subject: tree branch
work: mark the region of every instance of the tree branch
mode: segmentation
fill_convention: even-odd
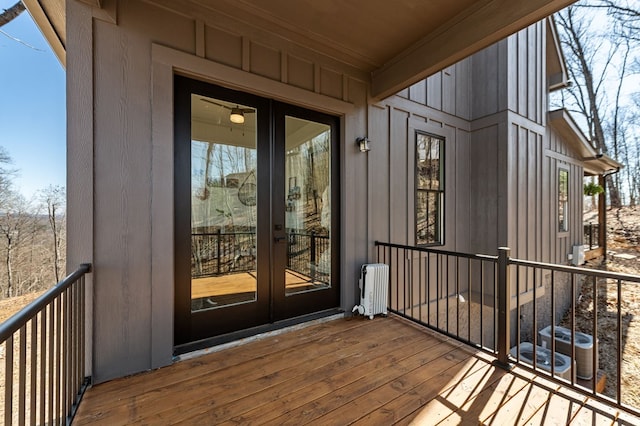
[[[4,9],[4,10],[0,15],[0,28],[14,19],[22,13],[25,9],[24,5],[21,1],[19,1],[8,9]]]

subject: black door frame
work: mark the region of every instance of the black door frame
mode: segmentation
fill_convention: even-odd
[[[339,118],[332,116],[181,76],[177,74],[174,78],[174,240],[175,281],[174,308],[174,345],[177,353],[192,350],[195,341],[219,341],[220,336],[237,334],[239,329],[250,332],[281,321],[288,324],[292,318],[340,307],[339,216],[340,209],[339,160]],[[219,309],[191,312],[191,172],[191,94],[197,94],[257,108],[257,136],[258,182],[269,182],[269,185],[258,185],[257,202],[262,214],[258,214],[257,229],[257,299],[255,303],[247,303]],[[330,125],[332,130],[331,135],[331,227],[331,285],[329,289],[285,296],[284,273],[287,244],[275,242],[283,231],[275,230],[275,224],[284,225],[285,210],[284,177],[285,130],[284,125],[286,115]]]

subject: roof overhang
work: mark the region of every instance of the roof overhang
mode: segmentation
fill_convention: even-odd
[[[600,153],[594,149],[588,140],[579,128],[570,114],[566,109],[560,109],[549,112],[549,122],[573,151],[579,154],[584,165],[584,170],[586,175],[601,175],[610,173],[621,169],[624,165],[604,154]]]
[[[547,30],[546,37],[546,68],[549,92],[568,87],[569,84],[565,58],[561,46],[554,18],[551,15],[546,21],[546,26]]]
[[[236,31],[248,28],[251,34],[269,34],[287,42],[324,55],[354,68],[370,78],[371,95],[374,100],[383,99],[530,25],[571,4],[574,0],[379,0],[353,0],[346,2],[306,0],[171,0],[141,0],[147,3],[179,11],[212,16],[215,22],[228,25]],[[27,6],[63,64],[65,63],[65,0],[24,0]],[[100,15],[102,8],[116,8],[119,0],[77,0],[94,7],[94,16]]]
[[[431,29],[418,41],[394,56],[383,65],[372,72],[372,97],[377,98],[385,98],[409,86],[522,29],[573,3],[573,1],[532,0],[522,0],[498,1],[486,0],[476,2],[462,10],[454,17],[435,28]]]
[[[36,24],[40,29],[62,66],[66,68],[66,25],[65,21],[66,11],[66,0],[21,0]]]

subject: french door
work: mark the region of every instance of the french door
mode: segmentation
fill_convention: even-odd
[[[174,187],[175,213],[175,322],[174,342],[176,346],[266,325],[339,306],[338,234],[338,121],[335,117],[176,75],[174,83],[175,174]]]

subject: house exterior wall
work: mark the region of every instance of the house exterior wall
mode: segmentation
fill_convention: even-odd
[[[497,254],[497,247],[510,247],[512,257],[566,265],[573,246],[582,242],[582,164],[579,157],[547,123],[548,103],[546,67],[546,23],[540,22],[448,68],[369,109],[369,132],[373,140],[383,141],[386,134],[391,136],[380,154],[377,146],[369,153],[370,239],[414,245],[413,193],[414,189],[413,134],[416,128],[445,138],[445,244],[439,248],[458,252]],[[515,307],[519,300],[522,310],[521,327],[524,337],[531,338],[533,285],[537,285],[538,325],[550,323],[550,276],[535,276],[531,270],[519,275],[519,283],[514,269],[512,279],[512,322],[517,321]],[[558,232],[558,168],[569,171],[569,231]],[[558,321],[570,301],[566,283],[558,282],[555,290]],[[493,295],[490,288],[483,290],[490,300]],[[464,277],[467,271],[459,271]],[[515,296],[519,287],[519,299]]]
[[[538,24],[379,103],[368,102],[368,77],[355,69],[269,33],[261,33],[245,23],[228,21],[213,13],[176,7],[169,1],[162,7],[136,0],[118,3],[117,22],[98,16],[87,6],[75,1],[67,2],[68,48],[68,154],[69,230],[68,267],[89,261],[94,266],[88,298],[92,320],[87,331],[93,344],[91,372],[95,383],[172,363],[173,343],[173,74],[180,74],[332,114],[341,117],[340,175],[341,179],[341,306],[347,313],[356,302],[359,265],[375,259],[375,240],[414,245],[414,132],[418,130],[445,138],[444,249],[465,252],[495,253],[499,245],[511,245],[516,255],[536,260],[566,259],[565,250],[574,241],[573,230],[566,240],[545,239],[555,222],[545,216],[555,205],[544,200],[556,183],[544,175],[559,162],[571,163],[573,184],[579,183],[579,164],[545,131],[544,24]],[[363,155],[356,147],[355,138],[367,135],[372,142],[372,151]]]
[[[218,25],[222,22],[215,16],[192,16],[134,0],[118,4],[117,24],[94,17],[90,8],[77,2],[67,2],[68,25],[80,29],[69,33],[68,78],[69,122],[73,123],[69,141],[69,218],[82,226],[77,233],[70,229],[69,266],[88,261],[93,263],[91,303],[93,322],[88,331],[92,337],[92,372],[95,383],[168,364],[172,361],[173,291],[173,179],[172,80],[175,72],[337,115],[342,117],[341,140],[342,212],[341,261],[342,303],[345,311],[354,305],[357,288],[358,266],[368,259],[367,221],[366,157],[357,150],[355,138],[366,134],[368,86],[357,72],[311,51],[289,51],[286,41],[252,32],[238,24],[234,30]]]

